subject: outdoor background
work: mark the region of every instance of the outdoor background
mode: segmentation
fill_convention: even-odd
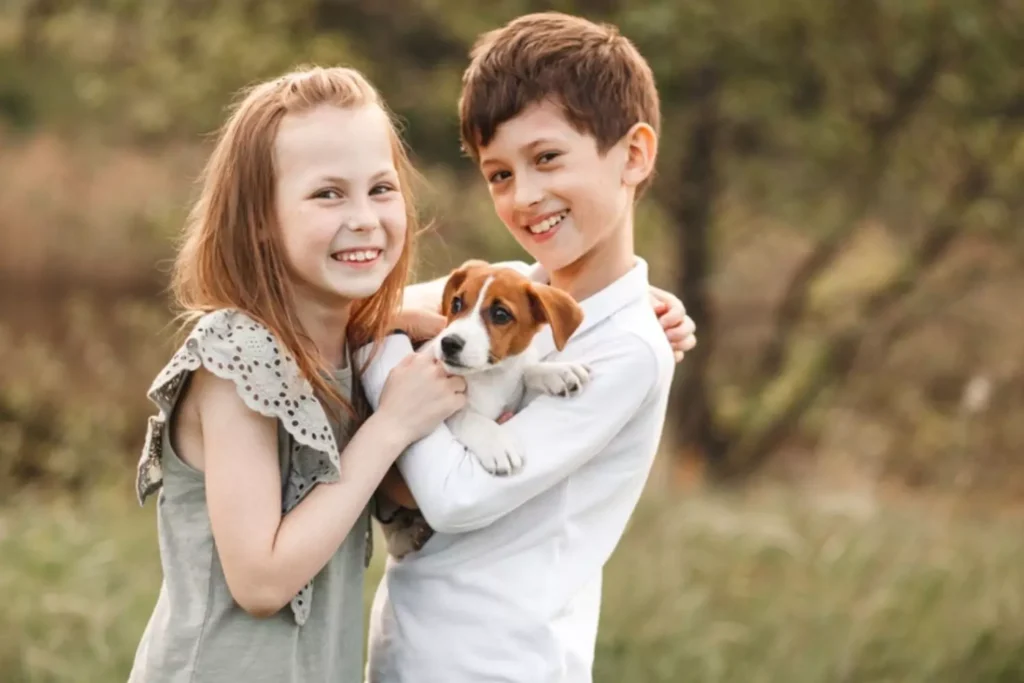
[[[658,181],[639,207],[638,252],[651,263],[654,283],[678,293],[698,322],[700,345],[680,366],[661,454],[642,504],[608,570],[595,674],[597,682],[1024,682],[1024,422],[1024,136],[1024,5],[1016,0],[778,0],[597,0],[574,2],[419,0],[1,0],[0,25],[0,681],[124,681],[160,582],[153,505],[138,507],[131,482],[151,405],[143,394],[171,351],[165,288],[170,257],[211,138],[237,88],[302,63],[347,64],[365,71],[405,123],[405,134],[432,186],[423,210],[438,220],[419,252],[419,276],[438,276],[468,256],[497,259],[521,256],[492,214],[481,177],[459,153],[455,103],[473,36],[526,11],[552,8],[615,21],[651,61],[662,93],[664,121]]]

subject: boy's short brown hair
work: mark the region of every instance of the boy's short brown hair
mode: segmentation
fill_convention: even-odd
[[[660,130],[659,98],[651,68],[632,43],[611,24],[597,24],[582,18],[555,12],[545,12],[522,16],[497,29],[481,35],[471,51],[471,62],[464,73],[459,106],[462,146],[475,161],[479,161],[479,147],[489,144],[498,126],[517,115],[531,104],[550,98],[561,105],[569,122],[580,131],[594,136],[600,152],[604,153],[638,122],[647,122],[658,134]]]

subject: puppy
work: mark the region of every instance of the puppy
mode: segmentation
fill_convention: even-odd
[[[527,389],[552,395],[571,396],[579,392],[589,380],[588,368],[576,363],[540,361],[531,343],[543,325],[550,325],[556,350],[561,350],[583,320],[582,310],[569,295],[552,287],[534,282],[514,270],[471,259],[449,275],[444,291],[441,311],[447,320],[447,326],[431,343],[433,352],[449,373],[463,376],[467,384],[467,405],[446,422],[456,439],[470,450],[490,474],[512,475],[525,464],[517,447],[506,438],[496,421],[503,412],[517,409]]]
[[[474,454],[489,474],[511,475],[524,466],[524,459],[515,444],[509,442],[495,420],[504,412],[517,410],[527,388],[546,394],[568,396],[578,393],[590,380],[586,366],[573,363],[539,361],[531,343],[543,325],[550,325],[556,349],[561,350],[583,320],[582,310],[570,296],[552,287],[535,283],[512,269],[496,267],[481,261],[470,260],[449,275],[444,291],[441,311],[448,321],[444,330],[431,341],[429,349],[450,373],[464,376],[467,384],[467,405],[446,421],[454,437]],[[390,515],[380,520],[389,555],[399,559],[421,548],[434,533],[418,510],[395,506]]]

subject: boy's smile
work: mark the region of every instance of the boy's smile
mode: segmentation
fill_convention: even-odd
[[[569,214],[569,209],[546,215],[527,223],[526,227],[534,237],[535,241],[541,242],[548,239],[553,236],[562,222]]]

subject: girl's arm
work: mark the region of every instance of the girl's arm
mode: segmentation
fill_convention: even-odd
[[[282,609],[301,588],[324,567],[352,529],[388,469],[407,445],[429,432],[464,404],[464,382],[446,378],[439,366],[426,356],[412,355],[388,381],[379,410],[366,420],[340,454],[338,481],[318,483],[292,511],[282,516],[280,467],[278,459],[276,421],[250,410],[239,396],[233,382],[219,378],[203,370],[197,372],[191,388],[200,415],[208,507],[215,543],[231,594],[241,607],[255,616],[269,616]]]
[[[276,420],[261,415],[246,407],[232,382],[200,370],[192,386],[201,420],[207,499],[212,530],[229,589],[241,607],[255,616],[268,616],[277,612],[325,565],[351,531],[381,478],[409,441],[401,425],[390,422],[388,416],[378,412],[368,419],[341,454],[339,481],[317,485],[291,513],[282,518],[280,465],[278,460]]]

